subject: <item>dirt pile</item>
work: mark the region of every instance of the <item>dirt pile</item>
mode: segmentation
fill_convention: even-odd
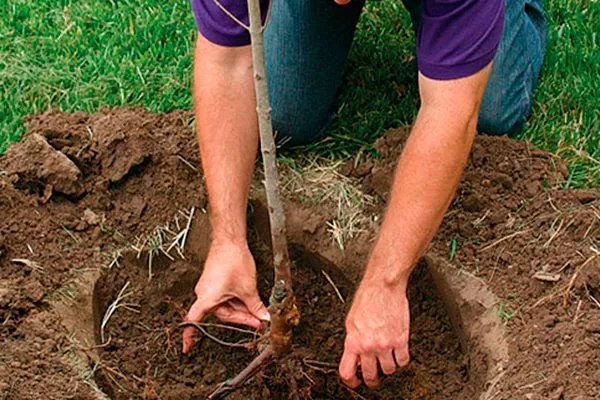
[[[115,252],[136,242],[136,238],[148,235],[163,221],[183,210],[205,207],[205,203],[196,145],[190,126],[190,114],[176,112],[168,115],[155,115],[138,110],[125,109],[107,110],[93,115],[48,113],[28,121],[29,131],[23,142],[12,146],[0,160],[0,299],[0,399],[35,399],[44,393],[45,398],[98,398],[98,393],[90,384],[91,370],[77,359],[71,333],[66,330],[51,306],[57,302],[69,304],[78,302],[78,282],[89,270],[100,270],[114,259]]]
[[[498,313],[507,326],[511,348],[511,362],[497,388],[497,399],[524,396],[529,399],[600,398],[600,336],[593,331],[600,317],[600,193],[592,190],[562,190],[569,173],[563,163],[548,153],[532,148],[525,142],[517,142],[504,137],[500,138],[479,136],[474,146],[455,199],[430,249],[430,253],[448,258],[453,264],[482,278],[498,297]],[[405,129],[389,132],[374,145],[384,158],[373,161],[361,178],[365,192],[387,197],[394,167],[408,133]],[[361,168],[357,168],[348,170],[351,175]]]
[[[244,350],[213,349],[215,344],[205,339],[189,359],[180,356],[176,325],[191,296],[190,289],[199,272],[204,244],[194,250],[193,241],[206,242],[206,235],[191,236],[185,260],[174,262],[157,252],[176,229],[181,230],[195,209],[194,229],[200,226],[206,204],[196,143],[189,113],[158,115],[132,109],[108,109],[94,115],[49,113],[31,119],[25,140],[0,157],[0,385],[0,398],[13,399],[50,398],[103,398],[92,377],[116,398],[166,398],[180,394],[180,399],[202,391],[244,363]],[[503,138],[478,137],[457,195],[429,252],[433,256],[449,260],[457,270],[456,276],[468,271],[481,278],[498,297],[494,313],[505,323],[509,347],[509,361],[501,376],[488,387],[489,398],[566,399],[598,398],[600,383],[600,302],[600,215],[597,191],[560,190],[568,174],[560,161],[529,146]],[[419,272],[411,289],[414,332],[411,338],[413,365],[392,379],[399,398],[466,398],[477,394],[477,359],[469,349],[456,345],[457,334],[436,292],[431,292],[427,272]],[[350,296],[378,229],[395,163],[406,136],[406,130],[391,131],[375,144],[382,157],[350,162],[341,169],[367,192],[381,199],[372,209],[372,224],[347,241],[342,252],[330,234],[336,206],[327,202],[312,207],[291,200],[288,204],[291,241],[324,258],[319,265],[337,265],[348,279],[331,276],[344,296]],[[298,274],[306,320],[319,327],[320,334],[298,330],[298,343],[313,360],[335,363],[341,349],[344,307],[319,269]],[[311,366],[298,382],[315,390],[313,398],[360,398],[340,387],[328,364]],[[128,280],[132,310],[119,309],[105,326],[110,342],[101,341],[98,322]],[[271,369],[247,390],[277,399],[286,383]],[[91,295],[82,288],[90,273],[102,276],[94,319],[77,312]],[[250,223],[259,231],[264,230],[264,210],[256,206]],[[95,322],[91,341],[86,342],[73,332]],[[259,241],[252,241],[262,266],[269,267]],[[149,255],[153,254],[152,279],[148,285]],[[91,366],[81,362],[81,353],[91,354]],[[72,312],[70,320],[56,310],[63,308]],[[136,253],[132,260],[122,249]]]

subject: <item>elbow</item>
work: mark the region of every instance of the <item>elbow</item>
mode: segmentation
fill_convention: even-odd
[[[222,72],[227,71],[229,76],[236,75],[245,75],[252,72],[252,55],[250,46],[228,47],[219,45],[211,42],[199,34],[195,49],[194,62],[196,69],[202,69],[217,70]]]
[[[470,142],[474,137],[477,131],[478,117],[481,101],[462,100],[462,101],[457,100],[456,102],[438,101],[423,101],[419,111],[419,117],[430,122],[439,127],[443,127],[442,131],[458,139],[458,136],[464,138],[465,141]]]
[[[455,127],[470,135],[474,135],[477,128],[478,116],[491,67],[491,62],[487,67],[468,77],[445,81],[436,81],[419,74],[419,86],[422,105],[419,113],[435,119],[444,126],[450,128]]]

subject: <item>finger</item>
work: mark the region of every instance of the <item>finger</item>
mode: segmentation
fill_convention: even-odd
[[[358,387],[360,385],[360,381],[356,375],[356,368],[358,360],[358,355],[351,350],[346,347],[340,362],[339,369],[339,373],[340,377],[344,383],[346,385],[353,389]]]
[[[396,362],[394,358],[393,351],[388,351],[388,352],[378,355],[378,359],[382,372],[386,375],[391,375],[395,372],[397,367]]]
[[[335,3],[339,5],[346,5],[350,3],[352,1],[350,0],[335,0]]]
[[[404,347],[394,349],[394,356],[396,363],[399,367],[405,367],[409,364],[410,358],[409,352],[407,346],[402,346]]]
[[[242,311],[228,306],[221,306],[214,310],[214,314],[220,321],[236,324],[245,325],[257,329],[261,327],[261,321],[246,310]]]
[[[207,311],[200,299],[197,299],[192,306],[186,316],[185,320],[195,322],[201,322],[206,315]],[[183,331],[183,353],[186,354],[190,351],[195,341],[195,327],[186,327]]]
[[[270,321],[270,315],[267,309],[259,297],[257,293],[254,294],[246,298],[242,299],[245,306],[251,314],[259,320],[266,321]]]
[[[377,359],[372,355],[366,355],[362,354],[360,358],[360,363],[361,363],[363,379],[366,385],[370,388],[375,389],[380,386],[380,382],[378,374],[378,370]]]

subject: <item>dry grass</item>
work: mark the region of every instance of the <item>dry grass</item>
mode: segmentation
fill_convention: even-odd
[[[14,263],[24,265],[27,267],[39,272],[43,272],[44,268],[41,266],[36,262],[28,259],[20,258],[16,258],[11,260]]]
[[[74,351],[69,351],[62,357],[77,373],[80,379],[75,381],[75,387],[73,391],[77,393],[77,387],[80,381],[89,386],[92,390],[96,400],[109,400],[109,398],[100,388],[94,378],[96,372],[99,367],[99,363],[95,363],[92,367],[88,362],[88,360],[81,357]]]
[[[179,211],[172,221],[164,225],[158,225],[148,237],[138,237],[135,244],[130,246],[137,254],[138,260],[145,251],[148,255],[148,279],[150,282],[153,276],[152,268],[153,260],[161,254],[174,261],[175,257],[171,254],[174,250],[181,259],[185,259],[184,251],[190,228],[196,211],[195,206],[189,210]],[[121,252],[117,252],[108,267],[118,264],[118,260]]]
[[[328,230],[337,246],[343,251],[346,240],[366,231],[379,217],[370,211],[375,204],[375,197],[363,193],[358,180],[340,174],[339,170],[344,161],[313,155],[311,155],[290,160],[283,159],[280,163],[280,175],[281,191],[285,197],[311,205],[328,203],[334,211],[333,216],[327,223]]]
[[[106,343],[105,336],[105,331],[109,321],[114,314],[119,308],[123,308],[133,312],[139,313],[138,305],[133,303],[126,303],[125,300],[133,295],[133,293],[129,288],[130,283],[129,281],[124,284],[117,297],[108,307],[103,317],[100,329],[101,338],[102,344]]]

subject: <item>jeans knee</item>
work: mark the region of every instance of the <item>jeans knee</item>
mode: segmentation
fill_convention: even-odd
[[[512,134],[522,129],[530,110],[505,110],[498,112],[492,112],[481,109],[478,120],[478,131],[484,133],[494,135]]]
[[[484,133],[495,135],[512,134],[522,129],[531,111],[533,103],[533,89],[532,85],[519,85],[519,89],[509,90],[488,90],[485,95],[479,112],[478,121],[478,131]]]
[[[332,119],[332,114],[326,111],[318,112],[306,109],[299,103],[300,99],[297,99],[293,102],[275,103],[272,108],[272,118],[274,134],[276,134],[277,142],[282,145],[291,146],[308,144],[321,138]]]

